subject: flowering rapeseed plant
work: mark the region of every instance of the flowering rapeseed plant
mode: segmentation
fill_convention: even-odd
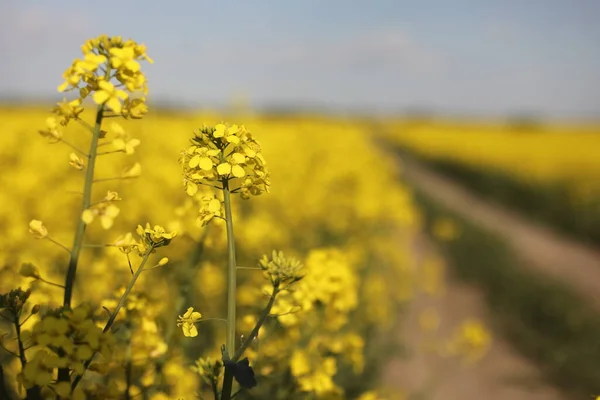
[[[109,229],[121,210],[113,203],[121,199],[116,191],[109,191],[105,198],[97,202],[92,202],[92,186],[95,181],[94,168],[98,157],[109,152],[99,152],[107,133],[102,130],[103,119],[110,116],[140,118],[144,112],[143,97],[137,97],[135,103],[129,99],[136,92],[147,93],[146,81],[137,60],[145,59],[151,61],[145,54],[145,47],[131,40],[124,41],[119,37],[101,36],[86,42],[82,48],[84,59],[76,59],[63,75],[65,82],[59,87],[59,91],[78,90],[78,97],[72,101],[62,100],[52,111],[59,117],[46,119],[46,129],[39,131],[42,136],[49,138],[51,143],[63,143],[72,148],[69,164],[79,171],[85,170],[81,216],[77,225],[73,246],[69,248],[49,236],[47,229],[40,220],[30,220],[29,231],[38,239],[47,239],[63,248],[70,254],[64,286],[44,280],[38,267],[31,263],[24,263],[20,270],[21,275],[64,289],[64,300],[62,306],[46,308],[42,313],[39,305],[34,305],[25,319],[20,318],[31,291],[13,291],[1,296],[0,307],[1,315],[14,325],[18,351],[13,354],[21,360],[21,371],[18,376],[19,384],[26,390],[27,398],[40,398],[50,390],[62,398],[85,398],[84,390],[78,383],[97,353],[107,356],[113,343],[111,328],[129,293],[146,264],[149,256],[156,248],[168,245],[176,234],[159,226],[142,228],[138,226],[139,242],[120,243],[121,248],[136,248],[143,258],[114,310],[109,312],[109,317],[103,329],[97,325],[90,307],[82,304],[74,308],[71,305],[77,267],[87,225],[99,218],[104,229]],[[74,120],[90,131],[92,137],[86,152],[66,140],[62,130]],[[118,137],[112,141],[116,151],[132,154],[140,141],[129,137],[119,125],[113,124]],[[83,101],[90,94],[98,105],[94,126],[82,120]],[[31,330],[23,331],[22,326],[31,317],[39,314],[40,318]],[[163,257],[156,266],[165,265],[169,260]],[[25,354],[29,348],[33,356]]]
[[[24,167],[0,176],[0,183],[15,190],[0,194],[0,219],[7,228],[6,252],[0,252],[0,280],[2,314],[13,321],[0,329],[9,334],[1,344],[18,356],[10,363],[11,354],[0,350],[0,364],[7,378],[7,392],[17,376],[30,399],[37,395],[115,399],[142,395],[152,400],[189,397],[205,385],[218,398],[226,378],[252,390],[255,398],[351,398],[380,399],[373,387],[378,365],[368,356],[388,342],[370,339],[369,333],[393,329],[398,304],[409,299],[415,283],[408,244],[419,221],[409,192],[395,177],[389,162],[370,142],[364,124],[306,117],[281,120],[263,116],[246,116],[260,134],[260,145],[244,126],[223,124],[215,115],[157,115],[139,120],[146,114],[146,81],[140,68],[146,59],[144,47],[121,39],[101,36],[85,43],[82,56],[66,71],[61,89],[78,97],[58,103],[51,118],[32,110],[0,110],[0,124],[7,133],[26,130],[32,119],[40,119],[43,141],[33,142],[23,152],[16,135],[0,135],[0,155],[18,157]],[[181,166],[165,161],[160,168],[145,169],[144,179],[133,181],[145,166],[179,150],[178,140],[188,137],[187,123],[199,118],[207,122],[181,156]],[[35,174],[26,169],[48,156],[45,142],[65,144],[68,152],[50,159]],[[57,180],[68,190],[84,179],[83,189],[75,192],[83,208],[71,211],[72,192],[57,191]],[[229,304],[227,331],[212,317],[223,311],[226,290]],[[176,250],[146,266],[159,246],[175,246]],[[274,193],[251,202],[240,201],[269,191],[272,172],[279,185]],[[106,240],[104,235],[125,223],[138,228]],[[73,230],[81,254],[61,243]],[[275,251],[260,259],[265,249],[293,249],[299,260]],[[70,284],[72,307],[56,300]],[[115,163],[117,153],[140,159],[125,165]],[[183,165],[184,189],[178,197],[176,176]],[[43,190],[45,201],[20,202]],[[188,312],[188,304],[197,304],[203,318]],[[166,221],[162,227],[144,223],[157,218]],[[73,261],[62,269],[65,250]],[[85,109],[88,99],[97,103],[96,110]],[[75,272],[66,285],[65,270]],[[237,287],[231,291],[232,276],[237,277]],[[225,341],[225,351],[219,355],[218,346]],[[43,241],[32,247],[31,236]],[[138,255],[142,258],[136,270],[133,262]],[[24,221],[31,221],[27,238]],[[159,132],[172,132],[167,141]],[[186,341],[185,332],[198,335]],[[20,285],[30,289],[8,291]],[[193,369],[187,365],[199,357]]]

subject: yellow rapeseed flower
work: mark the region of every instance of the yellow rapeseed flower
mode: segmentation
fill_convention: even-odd
[[[194,324],[196,322],[202,317],[201,313],[194,311],[194,307],[189,307],[186,312],[183,316],[179,316],[177,326],[182,328],[185,337],[197,337],[198,333],[197,329]]]
[[[95,92],[93,96],[94,101],[98,104],[105,104],[112,110],[116,113],[120,113],[122,109],[121,101],[128,98],[128,94],[124,91],[116,88],[112,83],[102,80],[98,82],[100,90]]]
[[[32,220],[29,224],[29,229],[30,233],[33,233],[35,238],[40,239],[42,239],[48,236],[48,231],[43,225],[42,221],[36,220]]]

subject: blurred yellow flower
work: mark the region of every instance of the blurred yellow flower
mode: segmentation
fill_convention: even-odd
[[[123,151],[127,154],[130,155],[134,153],[136,147],[140,145],[141,141],[135,138],[131,138],[129,134],[126,133],[122,126],[114,122],[111,126],[113,132],[115,132],[117,136],[112,142],[113,147],[117,150]]]
[[[70,162],[69,160],[69,164],[78,170],[83,170],[85,166],[83,160],[76,154],[77,153],[71,152],[69,156]]]
[[[48,231],[43,225],[42,221],[36,220],[32,220],[29,224],[29,232],[34,234],[34,237],[38,239],[42,239],[48,236]]]

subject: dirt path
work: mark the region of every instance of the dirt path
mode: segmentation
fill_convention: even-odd
[[[491,323],[482,294],[475,288],[444,278],[445,288],[443,296],[435,297],[421,295],[411,302],[407,315],[402,317],[403,324],[398,339],[400,343],[410,349],[411,353],[408,359],[395,359],[388,365],[383,381],[383,385],[392,389],[400,389],[411,395],[410,399],[435,400],[557,400],[566,398],[543,381],[535,365],[521,356],[499,337],[493,337],[492,344],[487,354],[474,365],[463,365],[458,358],[445,359],[424,349],[423,344],[424,333],[419,326],[419,316],[426,308],[433,308],[440,314],[441,323],[434,336],[443,339],[449,339],[461,322],[469,318],[476,318],[490,328]],[[414,254],[424,257],[430,257],[436,251],[426,237],[420,236],[415,243]],[[414,396],[425,387],[434,387],[429,383],[432,379],[437,381],[434,391],[420,397]],[[418,259],[415,268],[423,264]]]
[[[500,236],[534,269],[545,275],[551,276],[560,280],[580,294],[591,304],[600,311],[600,251],[591,248],[557,234],[549,229],[537,225],[523,217],[503,207],[477,197],[460,185],[409,160],[403,159],[402,163],[405,176],[410,183],[438,202],[470,221]]]
[[[413,351],[408,360],[393,360],[387,371],[384,381],[387,386],[404,389],[409,393],[415,393],[434,376],[440,375],[436,391],[422,398],[446,400],[460,399],[523,400],[556,400],[564,398],[558,391],[543,381],[535,365],[512,349],[501,337],[494,337],[493,344],[488,354],[473,367],[463,367],[458,360],[445,360],[420,348],[423,336],[418,323],[418,317],[421,311],[428,307],[436,308],[442,317],[442,323],[437,334],[441,337],[449,337],[460,321],[470,317],[475,317],[491,325],[483,297],[476,288],[446,279],[446,291],[444,296],[436,299],[424,297],[417,298],[410,306],[399,340]],[[558,279],[575,290],[600,311],[600,252],[529,221],[524,217],[503,207],[482,199],[458,184],[414,162],[402,160],[404,175],[410,183],[444,206],[475,224],[504,238],[511,248],[533,269],[541,273]],[[420,237],[415,245],[415,253],[422,256],[436,251],[425,237]]]

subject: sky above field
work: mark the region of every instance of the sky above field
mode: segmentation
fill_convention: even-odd
[[[246,98],[253,106],[302,106],[387,112],[420,109],[465,115],[503,115],[525,112],[561,118],[600,116],[600,0],[484,0],[358,1],[354,0],[252,1],[171,1],[0,0],[0,97],[61,98],[56,90],[64,70],[79,53],[79,47],[86,39],[100,34],[121,35],[145,43],[156,64],[143,66],[149,79],[150,100],[201,107],[225,105],[235,98]]]

